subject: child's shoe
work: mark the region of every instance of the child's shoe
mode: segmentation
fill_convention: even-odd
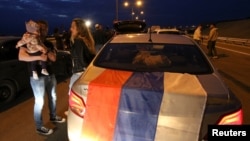
[[[46,69],[42,69],[41,73],[45,75],[49,75],[48,71]]]
[[[39,79],[38,76],[38,75],[36,71],[32,71],[33,73],[33,77],[36,81],[37,80]]]

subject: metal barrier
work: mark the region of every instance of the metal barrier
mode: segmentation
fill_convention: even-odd
[[[246,46],[250,46],[250,39],[238,38],[223,37],[218,37],[218,39],[216,40],[223,42],[233,44],[243,45]],[[207,39],[209,37],[207,36],[203,36],[203,39]]]
[[[228,43],[238,44],[243,45],[250,45],[250,39],[234,38],[226,38],[226,40],[222,40]],[[219,38],[218,39],[219,41]]]

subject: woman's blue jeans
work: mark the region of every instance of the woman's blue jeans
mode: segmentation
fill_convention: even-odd
[[[70,94],[70,91],[74,83],[78,78],[79,80],[79,78],[82,74],[84,72],[80,72],[76,73],[73,73],[70,79],[69,87],[69,91],[68,94]]]
[[[56,90],[57,82],[55,76],[56,75],[50,75],[48,76],[40,76],[38,80],[33,79],[33,77],[30,77],[30,82],[35,100],[34,107],[34,118],[36,126],[37,129],[43,127],[42,112],[44,104],[45,97],[45,93],[47,93],[50,115],[50,118],[54,118],[56,115],[56,98],[57,100],[56,94]]]

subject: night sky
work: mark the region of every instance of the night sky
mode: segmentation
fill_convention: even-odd
[[[99,23],[105,26],[112,28],[112,24],[116,17],[116,0],[0,0],[0,14],[1,18],[0,31],[0,35],[22,35],[25,30],[25,22],[31,19],[36,20],[44,19],[48,21],[50,26],[50,33],[52,33],[54,28],[57,27],[67,30],[69,29],[72,19],[78,17],[92,21],[92,28],[95,23]],[[148,26],[154,25],[167,26],[189,26],[196,25],[200,23],[205,23],[236,19],[249,18],[250,16],[250,0],[141,0],[143,5],[139,8],[135,6],[135,0],[127,0],[131,5],[125,8],[123,4],[125,0],[118,0],[118,20],[131,20],[132,18],[131,14],[132,6],[136,16],[140,11],[144,11],[143,15],[139,14],[139,20],[145,20]]]

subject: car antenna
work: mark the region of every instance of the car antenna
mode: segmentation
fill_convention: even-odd
[[[149,40],[147,41],[152,42],[151,35],[151,26],[149,29]]]

